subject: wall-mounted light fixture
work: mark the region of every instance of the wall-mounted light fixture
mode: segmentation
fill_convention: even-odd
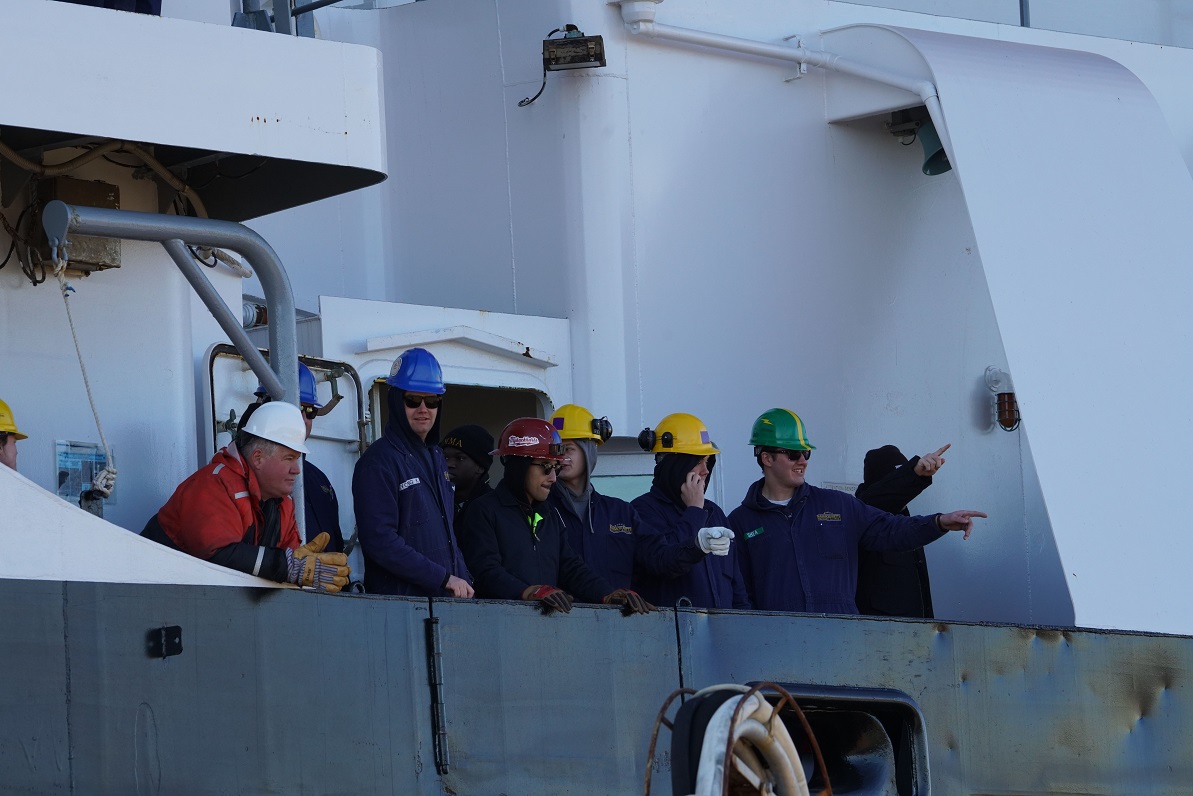
[[[998,425],[1004,430],[1010,432],[1016,430],[1021,422],[1021,418],[1011,379],[1009,375],[996,366],[989,366],[985,371],[985,382],[987,387],[995,396],[995,415]]]
[[[543,41],[542,59],[543,65],[543,82],[537,94],[519,101],[518,107],[525,107],[537,100],[545,88],[548,71],[558,71],[607,66],[602,35],[587,36],[575,24],[567,24],[562,27],[551,31]],[[563,33],[563,37],[558,39],[552,37],[557,33]]]

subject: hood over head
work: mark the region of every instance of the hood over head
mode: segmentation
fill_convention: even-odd
[[[872,485],[909,461],[895,445],[887,445],[868,451],[864,460],[863,485]]]
[[[660,489],[673,503],[680,507],[684,506],[681,494],[681,489],[688,475],[697,465],[703,457],[692,454],[677,453],[658,454],[654,470],[653,485]],[[709,455],[708,459],[709,481],[715,466],[716,455]],[[708,484],[704,485],[706,492]]]
[[[533,458],[521,456],[505,456],[502,461],[504,466],[504,470],[501,481],[522,506],[526,507],[530,505],[526,490],[526,476],[533,463]]]
[[[441,404],[432,427],[428,433],[425,441],[420,439],[410,426],[407,418],[404,397],[406,391],[395,387],[390,387],[387,400],[389,414],[388,425],[397,430],[406,441],[416,448],[420,446],[432,447],[439,443],[442,418],[443,405]]]

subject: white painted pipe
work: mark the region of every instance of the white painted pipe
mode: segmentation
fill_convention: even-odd
[[[627,0],[620,5],[626,29],[632,34],[814,66],[905,90],[917,95],[923,102],[933,122],[950,161],[954,163],[951,142],[944,120],[936,87],[931,81],[911,77],[884,69],[852,61],[832,53],[811,51],[801,46],[780,45],[661,24],[647,17],[653,16],[654,4],[649,0]]]

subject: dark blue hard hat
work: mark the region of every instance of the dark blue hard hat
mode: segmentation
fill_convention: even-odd
[[[392,387],[397,387],[405,391],[442,395],[446,390],[440,365],[434,355],[422,348],[413,348],[406,351],[394,360],[386,383]]]
[[[300,403],[312,405],[318,408],[323,408],[317,397],[316,381],[312,372],[304,363],[298,362]],[[265,396],[268,392],[260,381],[254,395]]]

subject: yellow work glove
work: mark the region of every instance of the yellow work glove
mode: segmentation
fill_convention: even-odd
[[[329,533],[323,532],[307,543],[293,551],[287,551],[289,581],[300,586],[313,586],[316,590],[332,593],[339,592],[347,583],[351,571],[347,564],[347,556],[342,553],[322,553],[330,539]]]

